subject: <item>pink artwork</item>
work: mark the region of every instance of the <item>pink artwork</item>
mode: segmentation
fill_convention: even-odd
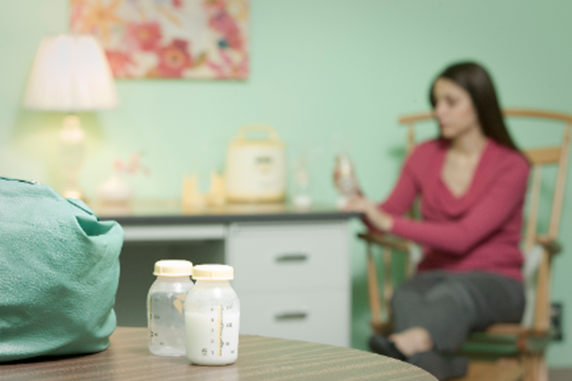
[[[72,32],[93,34],[99,41],[106,53],[115,78],[187,78],[210,79],[245,79],[248,75],[248,0],[72,0],[71,25]]]

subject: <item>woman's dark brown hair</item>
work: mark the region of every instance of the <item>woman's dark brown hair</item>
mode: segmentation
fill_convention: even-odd
[[[471,62],[465,62],[452,65],[448,67],[434,80],[430,90],[430,101],[434,109],[437,104],[434,95],[434,90],[435,82],[440,78],[448,79],[468,92],[470,96],[484,134],[498,143],[514,150],[519,151],[511,137],[506,127],[492,80],[486,70],[478,64]]]

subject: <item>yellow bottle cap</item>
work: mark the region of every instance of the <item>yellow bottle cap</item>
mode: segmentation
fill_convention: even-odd
[[[167,276],[171,277],[184,276],[191,276],[193,273],[193,266],[192,262],[184,260],[162,260],[155,263],[153,275],[160,276]]]
[[[207,264],[201,265],[194,266],[192,275],[193,279],[198,280],[231,280],[234,278],[234,274],[233,267],[227,265],[213,264]]]

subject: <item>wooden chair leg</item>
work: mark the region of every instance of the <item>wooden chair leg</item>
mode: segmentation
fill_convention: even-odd
[[[545,360],[544,354],[529,354],[525,355],[524,354],[523,363],[525,371],[524,381],[548,381],[548,369]]]
[[[381,309],[377,275],[376,264],[375,259],[373,255],[373,249],[372,244],[368,242],[367,245],[367,264],[368,286],[368,290],[370,307],[372,315],[372,325],[375,331],[382,323]]]
[[[388,335],[391,331],[392,324],[390,318],[391,313],[389,305],[387,301],[391,295],[391,287],[388,292],[387,284],[385,284],[384,296],[383,303],[380,296],[376,262],[373,252],[373,245],[368,242],[367,247],[367,262],[368,288],[370,308],[372,315],[371,325],[375,334]],[[386,280],[388,278],[387,273],[385,277]],[[388,257],[386,253],[384,257]]]
[[[384,292],[383,301],[385,308],[386,318],[389,322],[392,314],[390,301],[393,294],[392,266],[392,249],[385,247],[383,249],[384,275]]]

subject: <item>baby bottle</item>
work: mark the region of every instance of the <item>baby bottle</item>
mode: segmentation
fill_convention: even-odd
[[[238,296],[230,285],[229,280],[233,279],[233,267],[225,265],[208,264],[210,265],[198,265],[193,268],[193,277],[196,281],[195,287],[189,292],[186,301],[185,319],[186,337],[186,355],[191,364],[204,365],[225,365],[234,363],[238,355],[239,328],[240,308]]]
[[[162,260],[155,263],[153,274],[157,276],[149,291],[147,302],[148,324],[148,347],[153,354],[167,356],[185,356],[185,323],[184,316],[185,300],[189,291],[193,288],[193,283],[190,278],[192,274],[192,263],[185,260]]]
[[[339,193],[337,204],[339,209],[340,208],[344,207],[348,200],[358,194],[358,186],[355,178],[353,166],[348,156],[344,154],[341,154],[336,157],[335,180],[335,184]]]

